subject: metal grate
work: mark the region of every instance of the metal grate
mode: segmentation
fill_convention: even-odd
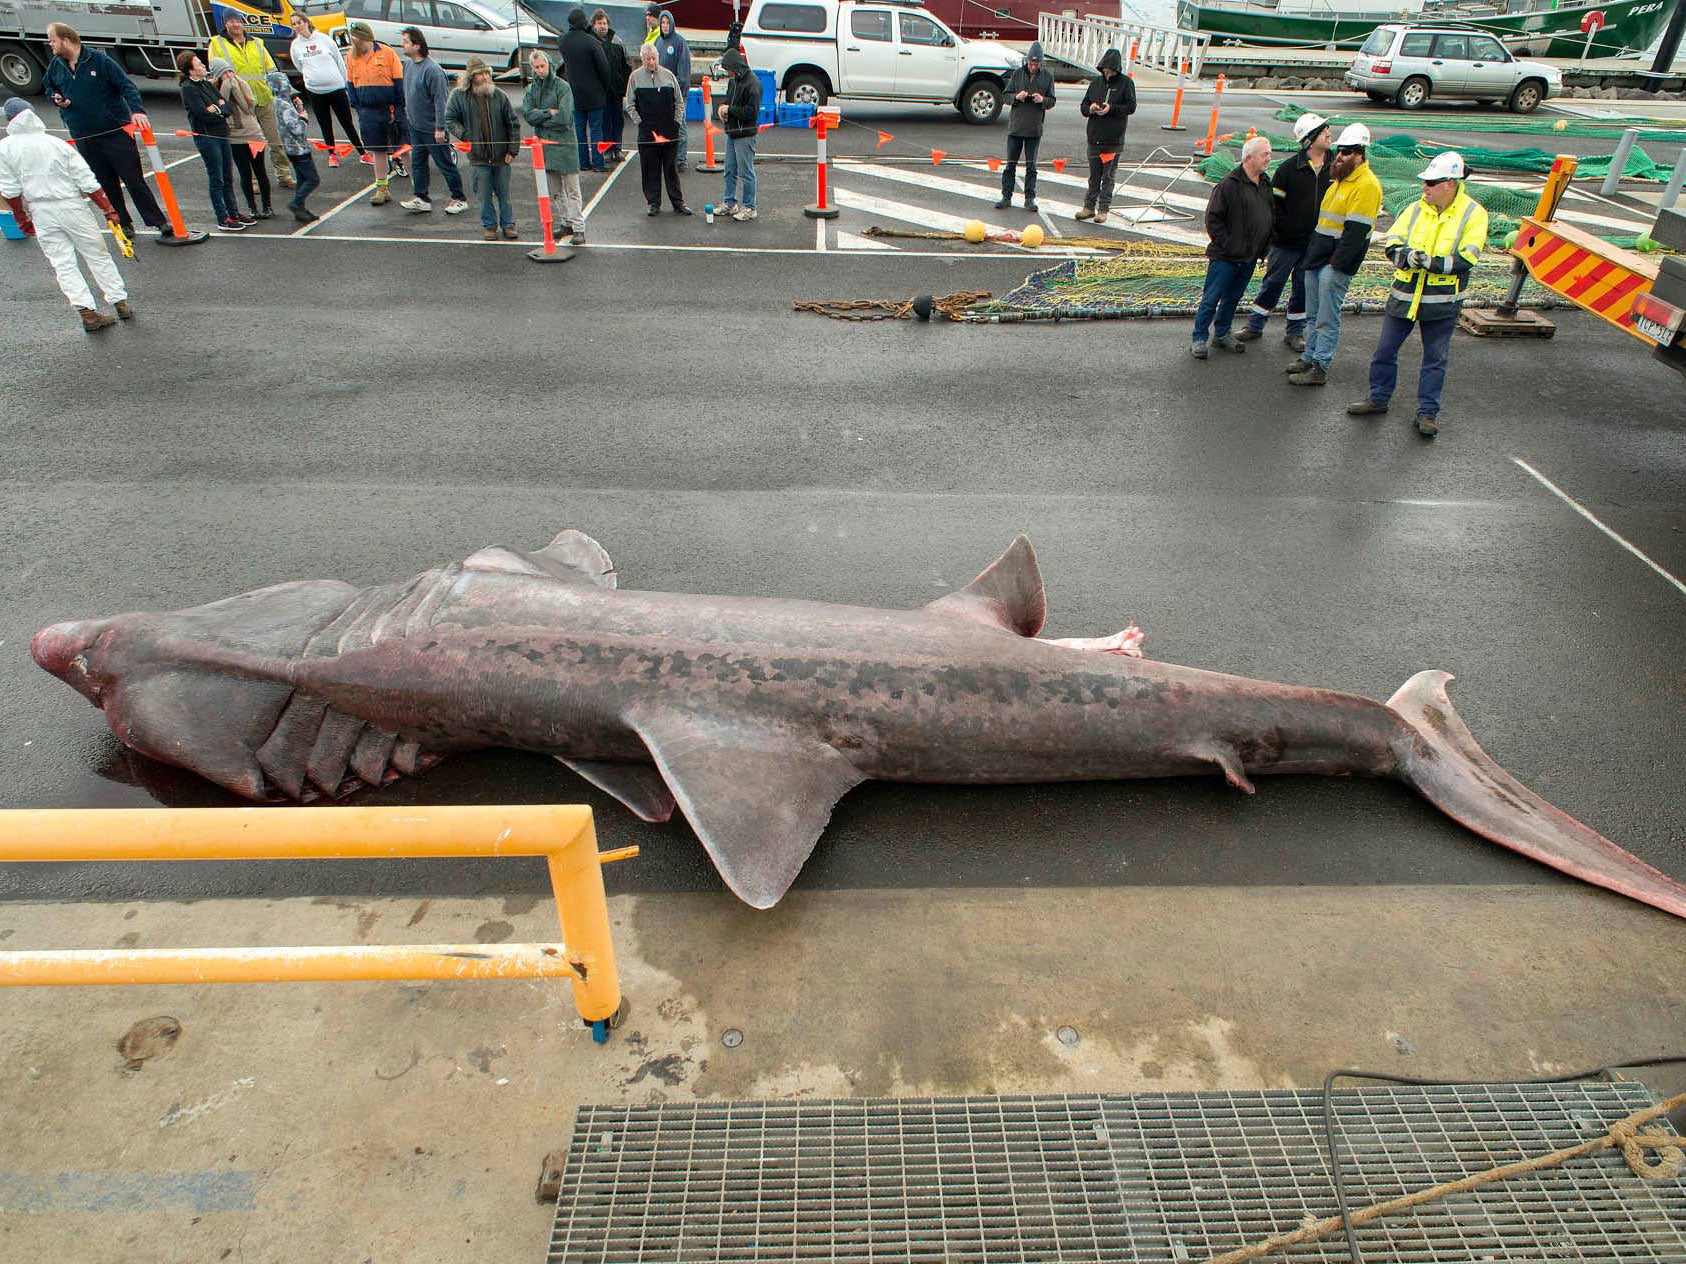
[[[730,1261],[734,1264],[804,1260],[1019,1264],[1198,1261],[1336,1210],[1322,1151],[1321,1096],[1314,1092],[1280,1092],[699,1103],[580,1108],[564,1170],[548,1261],[552,1264]],[[1375,1264],[1500,1262],[1686,1263],[1686,1182],[1641,1182],[1612,1151],[1537,1175],[1504,1182],[1360,1230],[1360,1241]],[[1349,1196],[1355,1208],[1479,1170],[1584,1141],[1653,1100],[1640,1084],[1344,1089],[1337,1097]],[[1339,1242],[1300,1247],[1292,1260],[1344,1261]]]

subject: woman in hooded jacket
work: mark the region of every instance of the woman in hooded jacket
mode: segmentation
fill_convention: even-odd
[[[210,74],[227,105],[228,136],[234,162],[250,214],[236,212],[237,217],[247,223],[272,218],[271,189],[266,162],[262,155],[266,142],[256,111],[255,98],[250,87],[224,58],[213,58],[209,64]]]
[[[1080,105],[1080,111],[1086,119],[1086,136],[1089,164],[1088,184],[1082,206],[1074,218],[1103,224],[1109,215],[1119,157],[1123,147],[1128,117],[1135,112],[1137,102],[1133,82],[1124,72],[1120,50],[1108,48],[1103,54],[1097,66],[1099,72],[1091,82]]]

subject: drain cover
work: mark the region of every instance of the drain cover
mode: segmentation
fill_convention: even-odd
[[[1030,1264],[1199,1261],[1336,1210],[1323,1156],[1319,1093],[1285,1092],[702,1103],[580,1108],[566,1159],[548,1261],[552,1264],[641,1264],[651,1262],[925,1261]],[[1406,1264],[1506,1260],[1676,1264],[1686,1261],[1686,1182],[1640,1182],[1613,1151],[1538,1175],[1500,1183],[1358,1231],[1371,1259]],[[1652,1100],[1641,1085],[1616,1084],[1341,1090],[1338,1110],[1349,1197],[1354,1208],[1489,1167],[1582,1142]],[[1344,1245],[1333,1241],[1297,1249],[1292,1261],[1345,1261]]]

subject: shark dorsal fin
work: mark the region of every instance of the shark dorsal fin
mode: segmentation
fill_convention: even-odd
[[[812,851],[839,798],[865,778],[844,755],[815,736],[741,718],[649,707],[630,718],[680,807],[727,884],[744,901],[757,908],[769,908],[784,895]]]
[[[1027,537],[1020,534],[1002,555],[966,587],[927,604],[927,609],[959,616],[1006,629],[1024,637],[1035,637],[1042,628],[1046,615],[1045,593],[1034,550]]]
[[[544,548],[531,553],[495,545],[481,549],[463,561],[463,568],[469,571],[546,576],[572,583],[587,582],[608,589],[616,588],[616,577],[613,564],[605,550],[593,538],[570,528],[560,533]]]

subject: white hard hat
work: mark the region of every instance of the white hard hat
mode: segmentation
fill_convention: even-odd
[[[1319,130],[1328,126],[1328,120],[1316,113],[1308,112],[1301,115],[1294,123],[1293,132],[1294,138],[1302,144]]]
[[[1371,134],[1368,128],[1359,122],[1348,125],[1340,134],[1336,141],[1336,148],[1353,147],[1368,147],[1371,141]]]
[[[1418,178],[1425,181],[1438,181],[1448,179],[1465,179],[1466,171],[1464,161],[1458,152],[1447,150],[1434,156]]]

